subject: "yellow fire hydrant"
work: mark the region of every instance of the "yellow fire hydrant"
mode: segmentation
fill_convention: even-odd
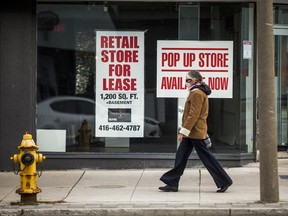
[[[15,172],[15,166],[14,169],[15,174],[20,175],[20,188],[16,190],[16,193],[20,194],[22,203],[37,203],[37,193],[42,192],[42,190],[37,187],[37,174],[39,177],[42,175],[37,172],[36,165],[42,162],[46,157],[36,152],[39,148],[39,146],[37,146],[32,138],[32,134],[26,133],[23,137],[22,143],[18,146],[19,154],[14,154],[10,159],[14,162],[13,164],[19,163],[19,170]]]
[[[76,138],[76,139],[79,143],[82,151],[86,151],[90,149],[90,144],[92,140],[91,128],[90,130],[89,125],[87,121],[88,120],[83,120],[83,121],[79,130],[78,129],[79,134]]]

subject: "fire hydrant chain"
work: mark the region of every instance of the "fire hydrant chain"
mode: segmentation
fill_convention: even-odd
[[[25,170],[26,166],[23,168],[23,170],[20,169],[20,165],[17,171],[15,169],[15,163],[13,163],[13,166],[14,174],[18,175],[20,171],[22,171]]]
[[[20,166],[16,172],[15,166],[15,163],[13,163],[13,166],[14,174],[18,175],[18,174],[20,171]]]
[[[37,176],[40,177],[41,177],[43,169],[43,163],[41,163],[40,166],[40,171],[37,170]]]

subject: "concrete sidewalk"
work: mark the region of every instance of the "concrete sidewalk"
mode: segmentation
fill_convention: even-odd
[[[105,170],[76,170],[54,171],[44,171],[42,175],[38,180],[38,185],[43,191],[37,195],[38,205],[19,205],[20,196],[14,192],[19,186],[19,181],[20,177],[11,172],[4,172],[0,173],[0,215],[95,215],[184,215],[284,215],[288,216],[288,158],[283,159],[279,159],[279,180],[280,202],[272,204],[264,203],[260,203],[259,167],[259,163],[255,163],[242,167],[226,169],[235,183],[224,193],[216,193],[217,189],[211,177],[205,168],[188,168],[181,179],[179,193],[171,192],[167,193],[159,191],[158,187],[164,185],[159,180],[160,176],[169,169]]]

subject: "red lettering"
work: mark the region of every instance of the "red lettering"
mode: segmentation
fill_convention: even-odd
[[[200,53],[199,56],[199,66],[202,67],[228,67],[228,53]]]
[[[200,53],[199,56],[199,67],[204,67],[205,63],[203,57],[204,59],[204,53]]]
[[[193,63],[195,60],[195,53],[183,53],[183,66],[186,67],[192,67]]]
[[[138,37],[136,36],[101,36],[100,40],[100,44],[101,48],[139,48]]]
[[[136,78],[128,79],[130,78],[119,79],[121,78],[104,78],[103,81],[103,90],[107,90],[112,91],[110,90],[128,91],[133,91],[137,90],[136,85]]]
[[[120,79],[115,79],[115,82],[114,85],[115,83],[114,90],[123,90],[122,84],[122,80]]]
[[[174,90],[179,89],[186,89],[185,83],[184,85],[183,82],[182,77],[162,77],[161,88],[162,89]]]
[[[101,36],[100,42],[101,40],[100,44],[101,48],[108,48],[108,37],[106,36]]]
[[[125,78],[124,80],[123,78],[123,90],[126,91],[130,90],[135,91],[136,89],[136,80],[134,77],[133,79],[129,79]]]
[[[169,67],[176,67],[177,63],[180,59],[180,54],[178,53],[162,53],[162,67],[165,66],[165,61]]]
[[[121,48],[129,48],[129,41],[127,36],[124,36],[123,39],[121,46]]]
[[[102,50],[101,54],[101,58],[102,62],[120,62],[118,63],[125,62],[138,62],[138,50]]]
[[[223,60],[222,65],[223,63],[222,67],[228,67],[228,53],[224,53],[223,56]]]
[[[119,43],[120,45],[121,39],[123,37],[119,36],[115,36],[116,42],[116,47],[109,47],[112,48],[119,48]],[[110,40],[113,40],[114,37],[110,36]]]
[[[102,55],[101,60],[103,62],[108,62],[109,60],[108,54],[108,50],[102,50],[101,53],[101,57]]]
[[[111,64],[107,67],[109,67],[109,76],[114,76],[112,75],[119,76],[131,76],[131,66],[127,64],[121,65],[122,64],[117,64],[115,65]]]
[[[138,38],[139,37],[135,36],[131,38],[133,42],[133,47],[135,48],[139,48]]]
[[[229,78],[227,77],[209,77],[208,80],[208,84],[212,90],[227,90],[228,88],[228,82]]]
[[[223,64],[223,56],[224,55],[220,54],[221,55],[217,54],[218,56],[216,60],[215,61],[216,65],[219,65],[219,67],[224,67],[222,66]],[[216,61],[217,61],[217,62],[216,63]]]

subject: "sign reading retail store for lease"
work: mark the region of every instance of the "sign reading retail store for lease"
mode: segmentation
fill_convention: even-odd
[[[96,31],[96,98],[95,133],[97,137],[143,137],[144,133],[144,32],[110,31]]]
[[[187,90],[185,84],[185,74],[191,70],[196,70],[200,72],[205,83],[209,85],[212,90],[212,94],[208,97],[215,98],[233,98],[233,41],[157,41],[157,97],[174,97],[178,98],[187,96]]]

